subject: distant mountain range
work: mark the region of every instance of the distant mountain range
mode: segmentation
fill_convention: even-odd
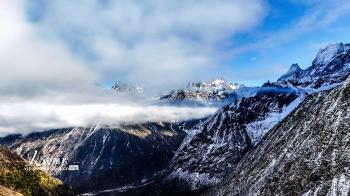
[[[156,99],[159,104],[206,106],[211,105],[221,108],[208,118],[191,120],[184,122],[151,122],[143,124],[130,124],[117,127],[83,127],[62,129],[30,134],[26,136],[14,135],[0,139],[0,143],[4,144],[27,160],[38,154],[34,160],[41,163],[48,157],[64,158],[71,164],[78,164],[81,170],[72,172],[58,170],[62,165],[44,164],[40,167],[49,172],[82,193],[87,192],[100,195],[169,195],[188,194],[229,195],[325,195],[350,194],[350,175],[348,169],[350,163],[349,134],[350,82],[348,78],[350,74],[350,44],[337,43],[329,45],[319,51],[311,66],[304,70],[294,63],[290,69],[275,82],[267,82],[260,87],[247,87],[221,79],[203,82],[191,82],[183,89],[178,89]],[[112,88],[118,92],[143,92],[137,87],[128,87],[117,85]]]
[[[235,83],[231,83],[226,80],[222,78],[218,79],[201,82],[191,82],[183,89],[172,90],[169,94],[165,95],[159,97],[159,100],[165,102],[172,104],[179,105],[208,105],[221,106],[229,103],[238,98],[234,91],[243,87],[245,85]]]
[[[238,98],[238,96],[235,92],[239,89],[241,89],[246,86],[241,84],[228,82],[228,81],[222,78],[200,82],[189,82],[186,87],[174,90],[171,90],[167,95],[154,96],[153,99],[157,104],[167,104],[181,106],[222,106],[227,104]],[[143,87],[139,85],[133,85],[119,84],[117,83],[112,86],[112,90],[118,93],[126,93],[132,95],[144,96],[145,91]]]

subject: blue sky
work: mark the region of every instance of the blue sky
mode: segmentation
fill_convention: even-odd
[[[350,31],[350,12],[344,13],[335,13],[339,6],[349,11],[349,5],[343,2],[337,1],[318,1],[306,3],[301,1],[275,1],[271,0],[267,1],[268,9],[266,17],[262,20],[260,24],[250,32],[240,34],[232,39],[233,43],[236,43],[235,48],[243,47],[252,43],[252,48],[243,51],[231,57],[225,64],[225,70],[223,74],[229,72],[231,78],[236,78],[246,84],[254,85],[258,85],[268,80],[274,81],[283,73],[288,70],[289,66],[294,63],[298,63],[303,68],[310,66],[319,49],[330,43],[342,42],[347,43],[350,41],[349,35]],[[299,28],[292,30],[296,25],[302,21],[313,17],[316,12],[320,12],[312,21],[306,29]],[[266,45],[258,46],[254,47],[254,43],[263,42],[270,38]],[[325,17],[328,13],[333,18],[331,19]],[[319,25],[323,20],[328,22]]]

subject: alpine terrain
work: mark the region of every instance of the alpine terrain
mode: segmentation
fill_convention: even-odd
[[[254,148],[250,150],[243,156],[229,176],[219,187],[210,191],[210,195],[345,195],[350,195],[350,114],[350,76],[347,81],[342,85],[332,90],[325,91],[309,95],[303,103],[284,120],[277,126]]]
[[[262,87],[254,89],[250,89],[246,96],[234,101],[230,104],[223,107],[205,121],[201,123],[187,135],[170,163],[169,172],[163,183],[168,186],[166,190],[176,190],[180,192],[196,191],[218,185],[226,175],[235,169],[247,152],[249,152],[253,149],[260,149],[259,145],[262,139],[276,126],[285,119],[292,123],[287,116],[299,106],[307,96],[320,96],[325,94],[312,94],[325,90],[333,88],[343,83],[350,73],[350,44],[339,43],[330,45],[320,50],[312,64],[309,68],[303,70],[296,64],[292,65],[289,71],[275,82],[267,82]],[[311,112],[311,107],[305,115],[309,115],[311,119],[318,112],[322,113],[326,111],[317,110],[317,112]],[[296,124],[308,127],[306,121],[302,124],[296,121]],[[265,142],[271,148],[278,146]],[[325,127],[325,130],[333,131],[332,127]],[[261,154],[265,158],[264,152],[253,151]],[[334,151],[332,155],[336,156],[340,153]],[[311,148],[315,145],[304,145]],[[282,150],[286,148],[282,147],[275,150]],[[331,103],[337,104],[336,99]],[[300,121],[307,120],[300,117]],[[243,163],[240,168],[245,168]],[[288,131],[295,133],[293,129]],[[321,101],[319,107],[323,106]],[[255,159],[253,156],[249,159]],[[333,99],[329,98],[329,102]],[[344,123],[348,122],[344,119]]]
[[[182,122],[151,122],[140,124],[124,124],[116,126],[101,125],[50,130],[26,135],[11,135],[0,139],[0,143],[6,146],[28,161],[32,160],[36,165],[71,186],[80,193],[103,195],[175,195],[179,194],[244,195],[260,195],[341,194],[345,195],[349,193],[349,137],[349,100],[350,78],[346,81],[350,73],[350,44],[337,43],[329,45],[318,52],[310,67],[302,70],[298,64],[291,65],[290,69],[275,82],[267,82],[260,87],[247,87],[221,79],[203,82],[189,83],[186,88],[172,91],[168,94],[157,98],[154,102],[161,104],[200,106],[214,106],[219,108],[213,115],[202,119],[193,119]],[[142,88],[135,86],[116,85],[112,88],[117,92],[136,93],[142,92]]]

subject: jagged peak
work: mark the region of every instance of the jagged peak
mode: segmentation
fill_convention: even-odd
[[[278,81],[280,81],[288,79],[289,77],[294,75],[302,71],[302,70],[297,63],[295,63],[291,65],[288,71],[279,78]]]
[[[313,64],[318,64],[325,65],[331,62],[333,58],[339,54],[344,52],[344,45],[341,41],[340,43],[330,44],[319,50],[317,54],[315,60],[314,58]]]
[[[297,63],[295,63],[291,65],[287,73],[294,73],[296,71],[300,71],[301,69]]]
[[[227,88],[232,90],[243,87],[245,86],[243,84],[233,83],[229,82],[229,81],[222,77],[218,77],[220,78],[217,78],[205,81],[197,82],[190,82],[187,84],[187,88],[220,88],[218,89]]]

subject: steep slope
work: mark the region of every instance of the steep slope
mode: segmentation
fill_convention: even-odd
[[[185,190],[196,190],[205,187],[214,185],[220,181],[229,169],[230,171],[245,152],[252,148],[256,141],[260,139],[266,132],[280,121],[284,116],[285,111],[293,109],[288,107],[296,105],[291,103],[298,98],[297,92],[289,89],[284,89],[284,91],[277,92],[271,89],[271,91],[265,91],[258,92],[255,96],[241,99],[220,109],[211,117],[198,126],[198,130],[193,130],[191,135],[187,136],[172,160],[170,167],[172,172],[167,179],[165,184],[180,184],[175,186]]]
[[[231,104],[223,107],[207,120],[190,132],[191,134],[186,137],[171,162],[169,170],[171,174],[167,177],[164,183],[179,189],[188,190],[199,190],[208,187],[213,186],[221,181],[228,171],[234,169],[241,158],[244,154],[260,142],[264,135],[280,122],[302,102],[306,95],[332,88],[342,83],[350,73],[349,64],[350,55],[349,44],[344,44],[341,43],[332,45],[320,50],[311,66],[305,70],[301,70],[298,65],[293,65],[289,71],[276,82],[270,83],[265,83],[262,87],[248,91],[247,95],[241,96]]]
[[[237,165],[233,173],[222,186],[211,191],[211,195],[350,195],[350,189],[350,89],[350,77],[345,84],[335,89],[310,95],[299,107],[280,124],[271,131],[261,142],[257,147],[247,152]]]
[[[68,195],[73,195],[73,193],[68,187],[64,186],[60,180],[56,179],[41,171],[37,170],[30,166],[21,158],[17,155],[12,152],[5,147],[0,145],[0,194],[3,195]]]
[[[0,196],[22,196],[24,195],[18,192],[12,191],[12,190],[2,186],[0,186]]]
[[[120,187],[128,185],[136,185],[146,180],[151,178],[159,171],[165,167],[174,154],[181,142],[185,133],[181,131],[178,127],[170,123],[161,122],[159,123],[150,123],[131,125],[123,125],[119,127],[100,127],[60,129],[31,134],[21,137],[13,137],[12,143],[9,138],[1,139],[13,150],[28,160],[33,160],[39,167],[57,177],[77,190],[81,192],[88,192]]]
[[[183,89],[179,89],[171,91],[168,95],[161,96],[159,99],[160,101],[173,104],[197,105],[201,106],[202,105],[210,105],[221,106],[229,103],[238,98],[234,91],[240,88],[244,87],[244,85],[235,83],[231,83],[224,79],[217,79],[203,82],[192,82],[188,83],[187,87]]]

